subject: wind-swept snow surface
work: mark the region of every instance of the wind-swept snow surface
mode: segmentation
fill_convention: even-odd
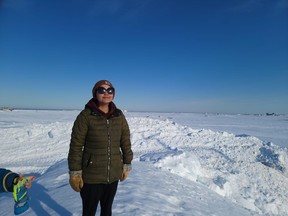
[[[181,121],[177,113],[153,117],[147,113],[126,113],[131,132],[132,147],[135,155],[133,163],[133,168],[127,180],[120,183],[113,207],[113,214],[118,215],[184,215],[203,216],[211,215],[215,216],[236,215],[288,215],[288,153],[287,148],[281,147],[272,142],[261,140],[256,137],[247,135],[247,127],[245,133],[238,132],[234,134],[220,130],[213,130],[184,126],[191,121],[196,121],[202,118],[202,114],[185,114],[185,122]],[[29,191],[31,199],[31,209],[25,215],[81,215],[81,200],[79,195],[70,188],[68,181],[67,157],[72,126],[75,118],[79,111],[50,111],[16,110],[12,112],[0,112],[0,149],[1,153],[0,162],[1,166],[25,174],[35,174],[37,178]],[[0,195],[0,215],[13,215],[13,201],[12,194],[6,193]],[[283,116],[279,124],[284,130],[287,125],[287,116]],[[259,129],[262,125],[263,119],[259,116]],[[271,134],[278,134],[272,130]]]

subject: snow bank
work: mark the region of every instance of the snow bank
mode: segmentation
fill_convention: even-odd
[[[272,214],[285,215],[288,211],[288,182],[287,161],[288,151],[270,143],[265,143],[257,138],[248,136],[238,136],[225,132],[214,132],[210,130],[196,130],[183,126],[177,124],[169,120],[164,121],[147,118],[129,118],[130,125],[140,125],[132,130],[132,138],[136,155],[138,155],[140,161],[148,162],[152,161],[157,168],[168,170],[173,173],[206,186],[217,193],[248,209],[260,214]]]

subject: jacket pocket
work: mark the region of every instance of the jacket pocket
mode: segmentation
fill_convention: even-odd
[[[93,164],[93,155],[89,153],[84,152],[83,156],[82,165],[83,169],[87,168]]]

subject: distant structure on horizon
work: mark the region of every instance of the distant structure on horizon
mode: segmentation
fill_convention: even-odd
[[[266,113],[266,116],[277,116],[279,114],[273,113]]]
[[[7,107],[2,107],[1,106],[0,111],[13,111],[14,109],[15,108]]]

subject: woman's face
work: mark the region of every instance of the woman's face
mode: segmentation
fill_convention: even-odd
[[[97,90],[97,91],[96,95],[97,99],[101,105],[109,104],[113,99],[114,97],[114,88],[112,88],[108,85],[104,84],[100,86]]]

